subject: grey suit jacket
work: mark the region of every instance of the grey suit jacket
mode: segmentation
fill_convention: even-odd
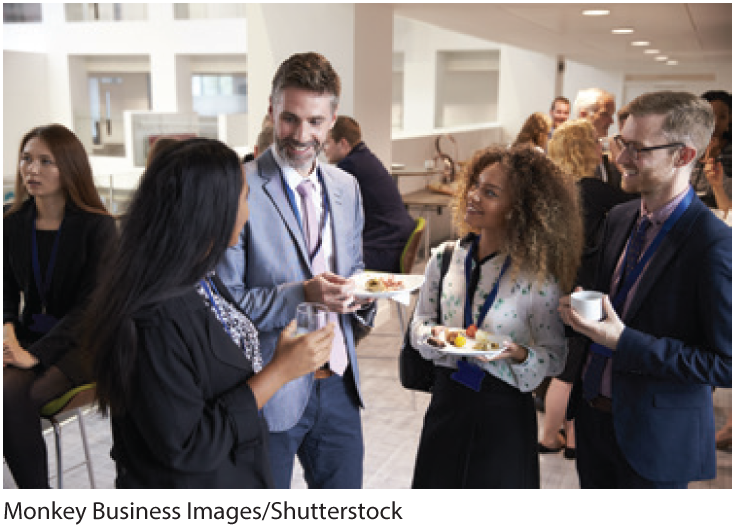
[[[270,149],[253,161],[244,165],[250,190],[249,200],[250,216],[237,245],[229,248],[216,270],[222,281],[259,330],[261,352],[266,363],[272,359],[279,334],[288,323],[294,319],[297,305],[304,300],[303,282],[313,277],[306,244],[298,221],[288,201],[280,169]],[[364,270],[362,248],[363,212],[358,184],[352,176],[337,168],[323,164],[321,168],[329,203],[335,261],[335,273],[345,278]],[[308,401],[314,376],[310,374],[285,384],[265,405],[264,414],[270,430],[276,432],[290,429],[298,422]],[[363,401],[360,391],[359,374],[355,352],[353,328],[357,315],[341,315],[340,319],[350,363],[354,382],[361,406]]]

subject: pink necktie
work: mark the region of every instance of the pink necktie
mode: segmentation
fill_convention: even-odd
[[[320,223],[318,222],[312,194],[315,190],[314,184],[310,180],[304,179],[297,187],[297,191],[301,197],[301,203],[304,219],[303,223],[304,233],[308,246],[313,275],[318,275],[328,270],[326,264],[323,252],[323,246],[320,242]],[[344,337],[341,329],[338,315],[331,311],[328,318],[335,323],[335,335],[330,356],[329,367],[334,373],[342,376],[347,367],[348,361],[344,341]]]

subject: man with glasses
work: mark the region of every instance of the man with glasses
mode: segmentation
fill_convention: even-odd
[[[715,478],[716,472],[712,386],[730,387],[732,382],[731,322],[731,230],[702,203],[688,184],[693,165],[707,145],[715,122],[709,104],[690,93],[657,92],[642,95],[630,103],[630,115],[616,141],[621,150],[616,162],[624,169],[622,187],[626,192],[640,193],[641,199],[617,206],[609,214],[603,237],[595,289],[604,293],[603,306],[606,317],[601,321],[584,320],[571,306],[570,295],[560,299],[559,311],[565,323],[590,340],[589,352],[570,398],[569,415],[575,419],[578,472],[582,488],[685,488],[690,481]]]

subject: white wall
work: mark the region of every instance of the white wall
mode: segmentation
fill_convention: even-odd
[[[607,91],[615,95],[616,111],[620,109],[625,102],[623,97],[624,91],[623,74],[618,71],[609,71],[571,61],[566,61],[564,77],[564,86],[563,95],[569,99],[572,105],[572,110],[577,93],[581,90],[591,88],[599,88]],[[610,127],[610,131],[615,130],[616,124]],[[575,118],[571,114],[569,118]]]
[[[54,121],[48,104],[49,88],[47,72],[47,54],[3,51],[3,178],[15,178],[18,148],[23,135],[33,127]],[[30,104],[23,104],[24,100]]]
[[[522,125],[531,114],[537,111],[547,112],[550,104],[554,97],[555,79],[557,63],[555,56],[542,54],[507,45],[503,45],[501,49],[500,64],[500,96],[499,121],[503,128],[503,142],[510,143],[515,139]]]

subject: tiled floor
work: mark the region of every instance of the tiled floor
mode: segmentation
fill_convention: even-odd
[[[424,413],[430,396],[404,390],[398,382],[397,359],[401,339],[397,317],[387,301],[382,300],[376,330],[359,345],[358,354],[366,406],[363,416],[363,423],[366,451],[364,466],[364,487],[375,489],[401,489],[410,487],[414,458]],[[91,446],[96,482],[98,488],[112,488],[114,484],[114,467],[109,457],[111,439],[108,421],[90,410],[84,417]],[[63,428],[64,462],[65,488],[88,488],[89,484],[77,424],[72,422]],[[579,488],[573,461],[565,460],[560,453],[541,455],[541,475],[542,489],[562,489]],[[716,480],[693,483],[691,488],[732,488],[732,453],[717,451],[718,472]],[[730,391],[715,391],[718,428],[724,421],[731,408]],[[47,433],[52,487],[55,486],[55,459],[52,433]],[[3,488],[15,487],[12,477],[4,464]],[[305,488],[298,466],[294,472],[293,488]],[[543,422],[543,413],[539,413],[539,427]]]

